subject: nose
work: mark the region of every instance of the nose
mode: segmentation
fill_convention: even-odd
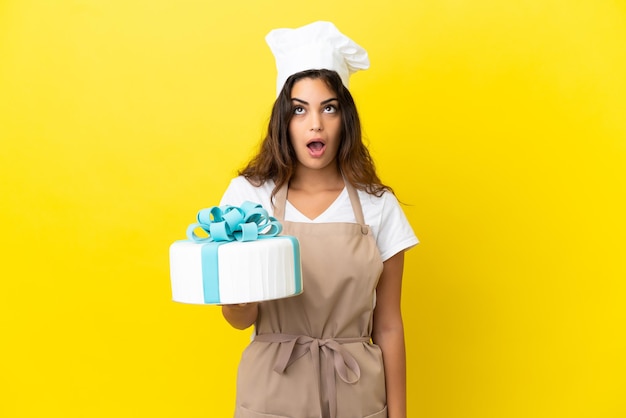
[[[316,132],[318,132],[323,130],[323,126],[322,122],[321,117],[320,115],[313,114],[311,117],[311,126],[310,130]]]

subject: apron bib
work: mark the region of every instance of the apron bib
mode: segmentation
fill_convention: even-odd
[[[300,243],[302,265],[303,293],[294,297],[260,303],[255,338],[243,352],[238,374],[236,418],[387,418],[383,361],[380,349],[370,341],[376,288],[383,266],[376,244],[370,229],[365,223],[357,192],[349,183],[345,182],[357,223],[299,223],[284,221],[284,213],[287,197],[287,186],[283,187],[276,195],[275,217],[283,223],[283,234],[296,236]]]

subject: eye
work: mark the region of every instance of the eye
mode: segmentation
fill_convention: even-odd
[[[324,107],[324,112],[327,113],[336,113],[337,111],[337,107],[334,105],[329,104]]]
[[[305,113],[305,109],[301,106],[295,106],[293,109],[293,114],[297,115],[301,115]]]

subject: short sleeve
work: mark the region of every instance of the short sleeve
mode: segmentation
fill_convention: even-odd
[[[389,192],[385,192],[381,198],[374,204],[378,207],[375,213],[378,219],[372,220],[374,232],[382,260],[385,261],[399,252],[407,250],[420,243],[395,195]],[[376,199],[374,196],[369,199]]]

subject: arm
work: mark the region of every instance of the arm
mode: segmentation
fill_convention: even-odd
[[[400,252],[384,262],[384,267],[377,288],[376,307],[374,311],[372,339],[381,349],[384,363],[388,413],[389,418],[406,418],[406,357],[403,324],[400,305],[401,299],[401,290],[404,261],[404,252]]]
[[[234,328],[242,330],[247,328],[256,322],[258,314],[258,303],[246,303],[242,304],[222,305],[222,313],[224,317]]]

